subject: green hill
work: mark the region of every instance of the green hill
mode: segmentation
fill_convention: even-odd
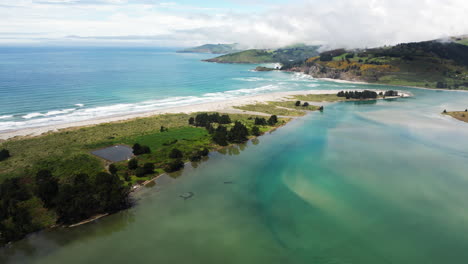
[[[383,84],[416,86],[421,87],[451,89],[468,89],[468,46],[454,42],[427,41],[423,42],[399,44],[395,46],[360,50],[346,50],[342,49],[323,52],[318,56],[309,58],[305,63],[293,63],[285,64],[282,69],[292,71],[301,71],[318,78],[330,78]]]
[[[206,44],[201,46],[190,48],[184,49],[176,52],[180,53],[202,53],[221,54],[225,54],[230,53],[237,52],[241,50],[238,44]]]
[[[296,61],[302,62],[308,58],[318,55],[319,46],[297,45],[273,50],[253,49],[235,53],[228,54],[211,59],[205,60],[209,62],[226,63],[273,63],[277,62],[282,63],[288,63],[292,61],[298,62]]]

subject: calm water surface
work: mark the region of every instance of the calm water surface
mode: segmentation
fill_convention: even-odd
[[[137,193],[138,203],[131,209],[77,228],[49,230],[35,234],[0,251],[0,263],[292,263],[345,264],[406,263],[410,264],[449,263],[468,263],[468,125],[441,115],[442,109],[464,109],[468,107],[468,93],[401,88],[414,93],[414,98],[361,103],[350,102],[327,105],[323,113],[314,112],[246,145],[219,153],[211,154],[209,160],[185,170],[174,179],[169,178],[152,187]],[[289,82],[299,89],[331,89],[345,89],[351,86],[310,80],[295,80],[293,75],[278,73],[252,73],[246,70],[237,72],[237,78],[251,77]],[[186,201],[178,196],[192,191],[195,195]],[[362,86],[362,88],[377,88],[377,86]]]

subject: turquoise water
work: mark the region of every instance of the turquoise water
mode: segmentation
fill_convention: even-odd
[[[174,178],[162,178],[156,186],[137,193],[137,206],[87,225],[69,229],[55,229],[37,233],[0,251],[0,263],[292,263],[345,264],[406,263],[411,264],[468,263],[468,125],[439,114],[444,109],[465,109],[468,105],[468,93],[402,88],[414,93],[413,98],[360,103],[356,102],[328,104],[323,113],[314,112],[248,144],[219,153],[211,153],[209,160],[188,168]],[[229,78],[235,87],[236,78],[262,78],[243,82],[248,87],[259,86],[251,83],[287,82],[295,87],[312,89],[349,88],[348,84],[338,84],[306,79],[283,73],[251,73],[246,66],[228,65],[225,69],[241,68]],[[195,195],[186,201],[178,196],[192,191]],[[352,85],[359,88],[377,88],[373,86]],[[212,65],[198,64],[200,68]]]
[[[11,130],[72,122],[125,114],[135,113],[198,103],[218,101],[229,98],[275,91],[294,90],[300,87],[304,76],[297,75],[293,78],[277,72],[260,75],[252,70],[256,65],[223,64],[204,63],[200,61],[213,56],[204,54],[180,54],[168,49],[115,48],[13,48],[0,47],[0,132]]]

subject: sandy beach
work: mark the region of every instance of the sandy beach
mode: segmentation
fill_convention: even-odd
[[[135,113],[124,115],[112,116],[103,118],[91,119],[83,121],[66,123],[54,125],[50,125],[39,127],[28,128],[3,132],[0,132],[0,140],[6,140],[14,137],[37,136],[45,133],[58,131],[62,129],[77,127],[91,126],[104,123],[115,122],[156,115],[164,114],[183,113],[206,112],[240,113],[248,113],[248,112],[232,108],[238,106],[273,101],[289,100],[287,98],[296,95],[319,94],[333,94],[344,89],[340,89],[338,90],[312,90],[296,91],[278,92],[246,96],[220,101],[174,107],[166,108],[147,112]],[[411,96],[409,93],[400,91],[398,92],[405,97]],[[349,89],[354,90],[362,91],[364,89]],[[381,91],[375,90],[377,92]]]

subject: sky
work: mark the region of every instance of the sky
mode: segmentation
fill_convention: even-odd
[[[274,48],[297,43],[319,44],[335,48],[362,48],[396,44],[404,42],[420,41],[468,34],[468,1],[464,0],[273,0],[80,0],[0,0],[0,45],[68,45],[185,47],[211,43],[239,43],[248,48]]]

